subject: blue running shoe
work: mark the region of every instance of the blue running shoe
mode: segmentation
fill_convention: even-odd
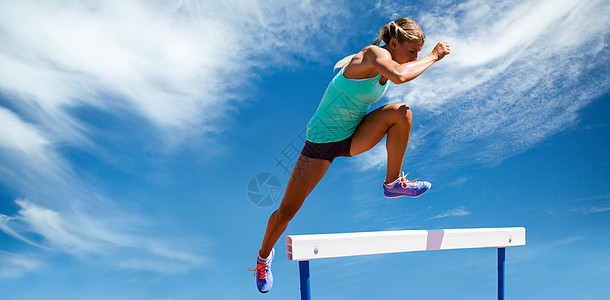
[[[406,176],[403,171],[403,175],[399,179],[400,181],[390,188],[385,184],[383,184],[384,194],[386,198],[395,198],[404,196],[415,197],[419,197],[430,189],[431,183],[424,181],[417,181],[417,179],[410,181],[406,179]]]
[[[257,267],[254,269],[249,269],[249,271],[255,271],[256,282],[258,290],[262,293],[267,293],[271,288],[273,284],[273,278],[271,270],[271,264],[274,257],[275,249],[273,248],[269,257],[266,262],[257,259]]]

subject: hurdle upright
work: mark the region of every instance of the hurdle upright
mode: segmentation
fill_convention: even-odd
[[[505,247],[525,245],[525,227],[511,227],[509,228],[441,229],[437,230],[410,230],[346,233],[301,235],[290,235],[286,237],[287,243],[287,256],[290,261],[299,261],[301,300],[311,300],[309,262],[313,259],[394,253],[439,250],[478,248],[498,248],[498,300],[504,300],[505,272]]]

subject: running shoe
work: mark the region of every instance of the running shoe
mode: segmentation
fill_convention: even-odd
[[[249,271],[255,271],[256,282],[258,290],[262,293],[267,293],[271,288],[273,284],[273,278],[271,270],[271,264],[274,257],[275,249],[273,248],[269,257],[266,262],[263,261],[259,258],[257,258],[257,267],[254,269],[249,269]]]
[[[399,176],[399,182],[395,183],[393,187],[389,188],[386,184],[383,184],[384,194],[386,198],[395,198],[404,196],[415,197],[419,197],[430,189],[431,183],[424,181],[417,181],[419,178],[411,181],[406,179],[407,174],[405,175],[403,171],[401,178]]]

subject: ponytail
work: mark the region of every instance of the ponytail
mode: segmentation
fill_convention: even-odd
[[[406,42],[419,42],[423,44],[425,41],[425,34],[418,24],[414,20],[404,17],[394,21],[390,22],[382,27],[380,30],[379,37],[370,44],[373,45],[380,46],[382,40],[385,44],[389,44],[392,38],[396,38],[399,43]],[[335,64],[333,71],[344,67],[350,63],[355,54],[353,54],[343,58]]]
[[[345,57],[336,63],[333,69],[333,71],[337,69],[340,69],[344,67],[350,63],[352,59],[355,55],[356,54],[352,54]]]

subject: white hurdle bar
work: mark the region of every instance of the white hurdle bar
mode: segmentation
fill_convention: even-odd
[[[498,300],[504,300],[504,275],[505,247],[525,245],[525,227],[513,227],[511,228],[486,228],[464,229],[418,230],[387,231],[302,235],[291,235],[286,237],[287,243],[287,256],[290,261],[299,261],[299,265],[301,284],[301,300],[310,300],[309,260],[315,259],[393,253],[422,251],[479,248],[487,248],[491,247],[498,248]]]

